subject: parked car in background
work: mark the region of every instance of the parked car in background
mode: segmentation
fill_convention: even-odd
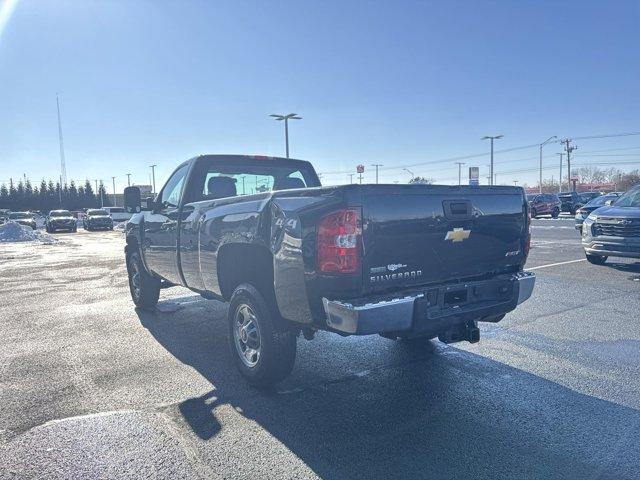
[[[581,195],[574,191],[571,192],[563,193],[558,195],[561,202],[561,211],[570,213],[571,215],[575,215],[577,209],[584,205],[586,203],[583,199]]]
[[[529,203],[531,217],[535,218],[542,215],[549,215],[553,218],[557,218],[559,216],[561,207],[561,202],[556,194],[541,194],[530,194],[526,196]]]
[[[33,214],[29,212],[11,212],[8,217],[8,220],[12,221],[19,224],[30,227],[34,230],[37,228],[36,222],[35,218]]]
[[[582,192],[578,194],[582,197],[583,204],[585,204],[594,199],[603,195],[603,193],[601,192],[596,191],[592,192]]]
[[[92,231],[100,229],[113,230],[113,221],[111,217],[108,212],[104,209],[88,209],[84,215],[82,220],[83,224],[83,228],[88,231]]]
[[[73,232],[77,232],[77,219],[67,210],[51,210],[47,216],[45,222],[45,228],[48,233],[54,233],[55,231],[62,230]]]
[[[582,243],[588,262],[595,264],[603,264],[609,256],[635,258],[640,258],[640,185],[634,187],[618,198],[613,205],[606,205],[595,210],[585,219],[582,229]]]
[[[611,193],[596,197],[577,210],[575,216],[575,227],[577,230],[581,230],[584,221],[590,213],[599,208],[606,205],[610,201],[615,201],[619,197],[619,193]]]
[[[123,207],[102,207],[102,209],[106,211],[111,217],[114,222],[121,222],[126,221],[130,219],[132,215],[131,213],[127,213]]]
[[[0,209],[0,224],[1,224],[5,223],[8,219],[10,212],[10,210],[6,209]]]

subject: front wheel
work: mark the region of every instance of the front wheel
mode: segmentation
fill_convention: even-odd
[[[159,280],[146,270],[138,252],[136,250],[127,256],[127,266],[130,291],[133,302],[138,308],[149,309],[155,307],[158,301],[161,285]]]
[[[241,284],[235,290],[231,298],[228,316],[230,350],[236,366],[248,382],[255,386],[264,387],[274,384],[288,376],[294,366],[296,351],[296,332],[292,330],[280,329],[275,323],[275,309],[271,308],[260,292],[250,284]]]
[[[606,256],[594,255],[586,254],[586,257],[589,262],[596,265],[603,265],[606,261],[609,258]]]

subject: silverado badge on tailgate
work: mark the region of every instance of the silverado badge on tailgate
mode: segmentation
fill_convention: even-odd
[[[454,228],[454,229],[446,233],[445,240],[450,240],[453,242],[461,242],[466,239],[470,237],[470,230],[466,230],[463,228]]]

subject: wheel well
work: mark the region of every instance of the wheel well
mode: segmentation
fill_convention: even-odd
[[[218,254],[217,269],[218,281],[222,295],[226,300],[230,299],[236,287],[242,283],[249,283],[259,290],[267,300],[272,300],[275,307],[275,297],[273,283],[273,265],[272,254],[264,247],[252,245],[236,244],[230,244],[221,247]]]
[[[126,239],[125,253],[128,254],[132,252],[137,250],[139,245],[136,237],[129,235]]]

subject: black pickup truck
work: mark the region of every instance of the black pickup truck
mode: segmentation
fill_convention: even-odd
[[[267,385],[285,378],[293,368],[298,334],[310,340],[316,331],[325,330],[344,335],[379,334],[389,338],[411,341],[437,337],[444,342],[479,341],[478,321],[496,322],[531,295],[536,276],[523,270],[530,244],[528,205],[522,188],[415,185],[349,185],[322,187],[310,162],[270,157],[227,155],[204,155],[181,163],[155,198],[147,200],[147,211],[143,210],[138,188],[125,189],[125,207],[134,214],[126,225],[126,259],[133,302],[140,308],[154,308],[162,288],[181,284],[207,298],[230,301],[228,318],[230,350],[240,371],[252,384]]]

